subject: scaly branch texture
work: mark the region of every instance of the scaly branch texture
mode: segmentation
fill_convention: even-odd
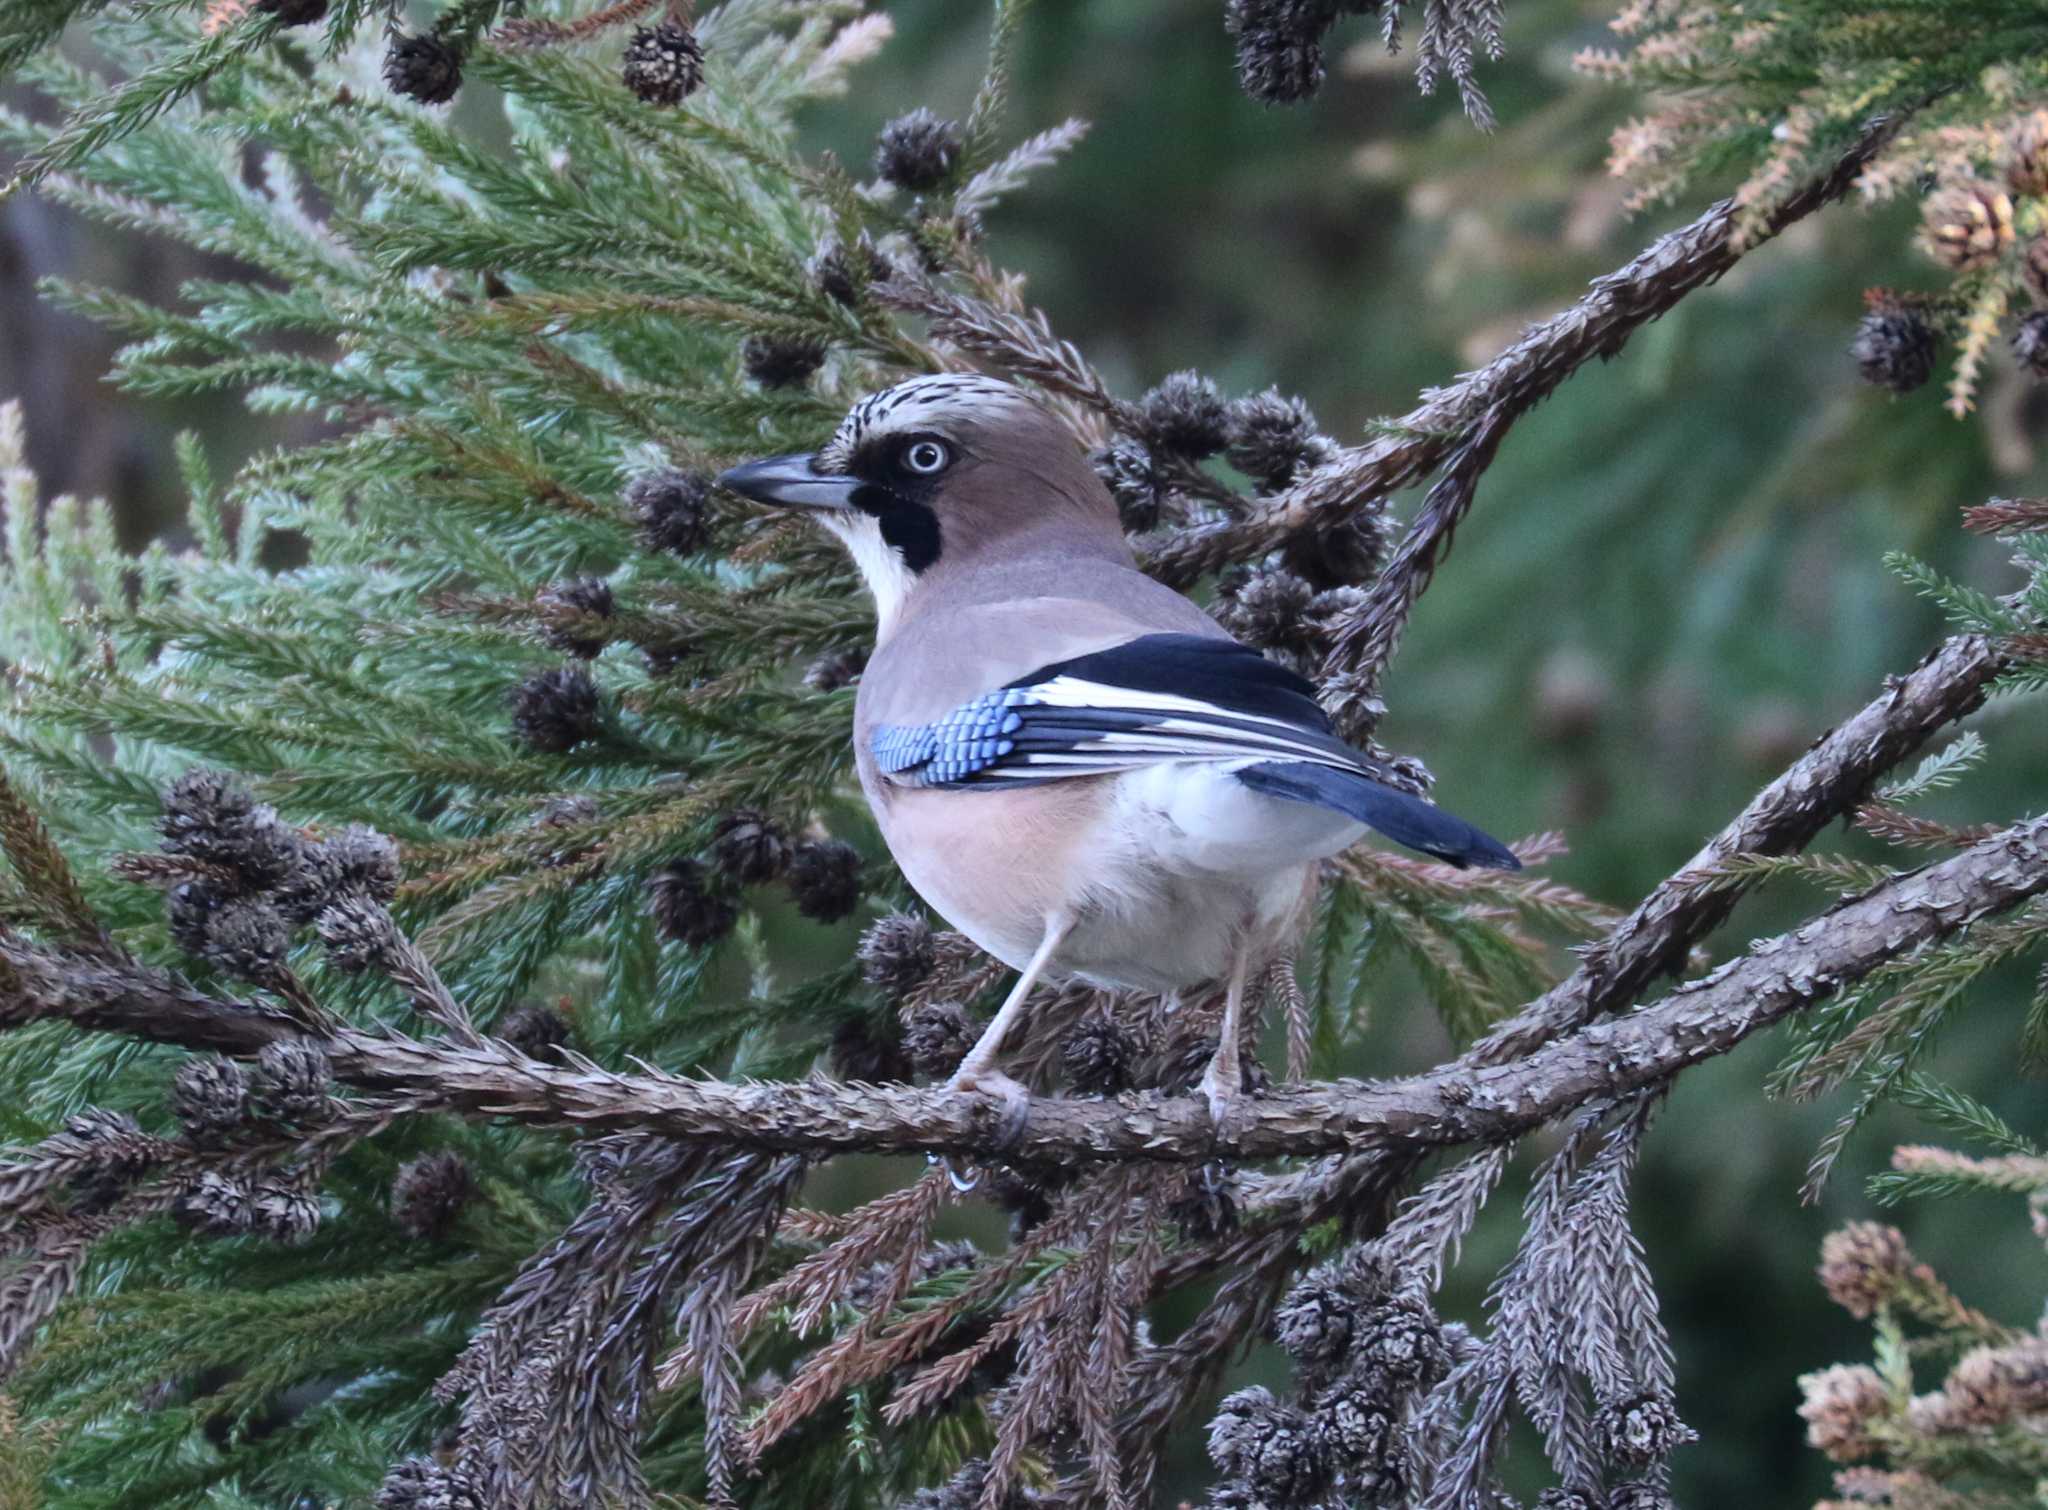
[[[1403,1145],[1432,1146],[1512,1138],[1588,1103],[1651,1086],[1852,984],[1877,967],[2048,890],[2048,818],[2005,829],[1955,858],[1882,884],[1623,1019],[1586,1027],[1509,1063],[1491,1064],[1483,1053],[1404,1082],[1275,1088],[1259,1098],[1240,1125],[1214,1128],[1198,1098],[1141,1093],[1114,1100],[1038,1099],[1015,1139],[1005,1139],[1001,1106],[942,1092],[826,1083],[738,1085],[545,1066],[485,1045],[476,1049],[346,1030],[321,1043],[339,1078],[367,1089],[435,1099],[444,1109],[532,1123],[718,1141],[779,1152],[932,1152],[1033,1161],[1255,1159]],[[246,1056],[305,1031],[286,1015],[197,995],[150,974],[0,942],[0,956],[11,975],[0,995],[0,1023],[62,1018],[84,1027]]]

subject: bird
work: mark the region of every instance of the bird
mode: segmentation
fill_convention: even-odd
[[[1179,994],[1224,984],[1219,1040],[1199,1086],[1219,1127],[1241,1103],[1241,1027],[1248,982],[1285,951],[1306,921],[1320,863],[1374,832],[1450,865],[1519,869],[1510,849],[1460,817],[1376,779],[1371,762],[1336,736],[1307,679],[1236,640],[1198,604],[1140,570],[1112,498],[1067,423],[1017,385],[976,373],[918,376],[858,401],[822,448],[744,463],[720,474],[720,485],[757,503],[802,511],[843,544],[875,600],[875,648],[857,684],[853,736],[857,777],[891,855],[918,896],[978,946],[1019,972],[1013,988],[947,1083],[952,1091],[996,1096],[1016,1118],[1028,1112],[1028,1091],[999,1068],[1000,1049],[1036,985],[1069,982]]]

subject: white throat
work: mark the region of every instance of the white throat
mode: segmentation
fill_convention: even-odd
[[[917,580],[896,548],[883,539],[879,521],[868,515],[856,513],[821,515],[821,522],[844,542],[875,600],[878,645],[890,636],[903,604]]]

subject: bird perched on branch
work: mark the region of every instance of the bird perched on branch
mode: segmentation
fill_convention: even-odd
[[[1317,862],[1357,842],[1369,828],[1452,865],[1519,868],[1511,851],[1467,822],[1376,780],[1365,758],[1335,737],[1308,681],[1233,640],[1201,607],[1138,570],[1111,497],[1064,424],[1015,386],[976,375],[916,378],[861,401],[821,450],[742,464],[719,478],[727,488],[761,502],[805,510],[846,545],[876,599],[877,647],[859,683],[854,730],[859,778],[891,852],[919,896],[977,944],[1021,972],[1005,1003],[957,1068],[950,1088],[996,1094],[1021,1111],[1026,1093],[996,1067],[1000,1048],[1035,983],[1076,977],[1101,985],[1174,992],[1221,980],[1227,988],[1223,1024],[1202,1087],[1219,1122],[1241,1090],[1240,1025],[1248,980],[1292,941],[1311,899]]]

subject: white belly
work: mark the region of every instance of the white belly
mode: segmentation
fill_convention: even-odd
[[[1151,767],[1122,775],[1095,840],[1095,882],[1076,910],[1077,924],[1055,959],[1060,969],[1101,984],[1164,991],[1186,988],[1224,975],[1243,937],[1272,944],[1290,932],[1309,892],[1315,864],[1362,838],[1364,827],[1330,810],[1260,795],[1237,781],[1230,767],[1191,763]]]

